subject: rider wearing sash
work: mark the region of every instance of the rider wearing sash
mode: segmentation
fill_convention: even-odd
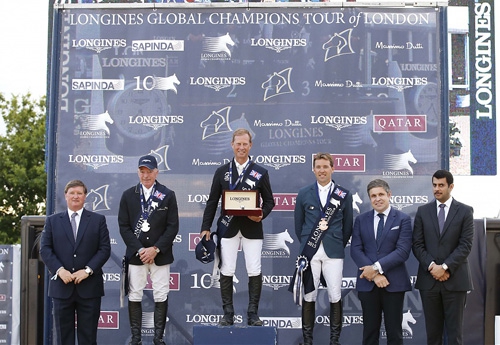
[[[344,249],[351,235],[353,222],[352,196],[350,192],[332,181],[331,176],[334,171],[333,159],[329,153],[319,153],[314,156],[313,163],[313,171],[316,177],[316,182],[300,189],[297,196],[294,214],[295,232],[301,244],[300,254],[297,260],[297,267],[290,288],[294,295],[294,300],[297,304],[302,305],[302,326],[304,345],[313,345],[313,331],[315,319],[315,304],[319,283],[326,284],[330,305],[330,345],[338,344],[342,326],[342,313],[341,290],[344,255]]]
[[[233,325],[234,321],[233,292],[233,278],[236,268],[238,250],[241,246],[244,253],[247,273],[249,278],[248,282],[249,302],[247,312],[249,326],[262,326],[262,322],[258,316],[258,307],[262,288],[261,255],[263,240],[263,231],[262,220],[267,217],[275,205],[271,188],[268,171],[250,160],[249,154],[252,144],[251,133],[245,129],[238,129],[233,132],[231,145],[234,153],[234,159],[217,169],[214,175],[202,222],[200,237],[210,238],[210,231],[218,206],[219,202],[224,190],[258,190],[258,200],[262,199],[262,212],[260,216],[235,216],[225,215],[222,211],[217,223],[218,246],[221,263],[220,268],[220,286],[224,315],[219,324],[223,326]]]
[[[138,174],[140,183],[124,191],[121,198],[118,215],[118,221],[121,235],[126,246],[126,263],[128,260],[128,307],[131,331],[132,335],[130,345],[142,345],[141,335],[142,321],[142,305],[143,291],[146,286],[148,272],[152,281],[154,302],[154,345],[165,345],[163,338],[167,315],[170,274],[170,265],[174,260],[172,249],[174,240],[179,230],[178,208],[175,193],[171,190],[157,181],[158,169],[155,156],[147,155],[140,158],[138,166]]]

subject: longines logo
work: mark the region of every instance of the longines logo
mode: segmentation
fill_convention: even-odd
[[[103,90],[111,91],[120,90],[124,90],[124,79],[72,79],[72,90],[88,91]]]
[[[398,133],[396,132],[417,133],[423,133],[427,132],[427,126],[426,115],[373,115],[373,131],[377,133],[387,132]]]
[[[200,204],[205,205],[208,199],[209,195],[207,194],[189,194],[188,197],[188,203],[196,203]]]
[[[437,64],[425,64],[413,63],[415,64],[407,63],[401,63],[400,66],[401,71],[406,72],[433,72],[437,71]]]
[[[339,132],[343,128],[352,126],[353,125],[367,125],[367,116],[344,116],[340,115],[330,116],[322,115],[320,116],[311,116],[311,124],[320,124],[337,129]]]
[[[269,287],[276,291],[283,287],[288,287],[290,284],[292,277],[293,276],[281,276],[273,275],[269,276],[265,274],[262,278],[262,282],[264,286]]]
[[[406,207],[412,206],[416,204],[425,204],[429,202],[428,200],[428,196],[426,195],[392,195],[390,199],[391,206],[395,207],[396,209],[401,210]]]
[[[272,167],[276,170],[278,170],[283,167],[288,166],[292,164],[304,164],[306,161],[306,157],[303,155],[260,155],[253,158],[255,163]]]
[[[109,282],[120,282],[121,280],[121,274],[119,273],[103,273],[102,275],[104,283]]]
[[[246,79],[244,76],[238,77],[203,77],[190,77],[190,85],[195,86],[203,86],[212,89],[216,91],[220,91],[221,89],[233,86],[244,85],[246,84]]]
[[[382,86],[394,89],[401,93],[404,89],[410,88],[415,86],[426,85],[428,84],[427,77],[380,77],[378,78],[372,77],[372,85],[377,86]]]
[[[417,162],[410,149],[409,151],[401,154],[385,154],[384,161],[385,167],[390,170],[382,173],[384,177],[389,178],[400,178],[413,177],[413,169],[410,163],[414,164],[418,163]]]
[[[167,126],[170,124],[180,124],[184,123],[182,115],[152,115],[148,116],[142,115],[138,115],[136,116],[129,116],[129,124],[136,124],[141,125],[152,128],[155,130],[157,130],[162,127]]]
[[[217,37],[204,37],[202,45],[203,54],[202,52],[201,56],[201,60],[229,60],[231,57],[231,52],[228,46],[234,47],[235,43],[230,36],[228,32],[227,34]]]
[[[256,39],[251,37],[251,46],[256,47],[264,47],[273,50],[277,53],[279,53],[285,50],[290,49],[294,47],[307,47],[307,40],[304,38],[294,38],[286,39],[284,38],[280,39],[276,38],[276,39],[270,38],[272,39],[260,38]]]
[[[186,314],[186,323],[193,323],[198,324],[209,325],[218,324],[218,322],[222,319],[223,315],[215,314]],[[234,315],[234,323],[237,324],[242,324],[243,322],[243,316],[241,315]]]
[[[289,258],[290,254],[290,250],[286,242],[293,243],[294,241],[291,236],[287,228],[283,232],[275,234],[264,233],[264,237],[261,255],[264,258]]]
[[[88,166],[96,170],[103,166],[106,166],[112,164],[122,164],[124,159],[122,155],[83,155],[85,154],[74,155],[70,154],[68,162],[71,163]]]
[[[184,51],[184,40],[132,40],[132,51],[138,52],[151,51]]]
[[[113,48],[122,47],[126,47],[127,45],[126,39],[113,39],[98,38],[94,39],[80,39],[76,40],[76,39],[71,40],[71,48],[85,48],[99,53],[105,50]]]
[[[99,114],[92,115],[92,114],[74,114],[76,125],[74,134],[79,136],[83,139],[102,138],[108,138],[110,134],[110,130],[107,124],[113,124],[114,122],[107,110],[106,112]]]

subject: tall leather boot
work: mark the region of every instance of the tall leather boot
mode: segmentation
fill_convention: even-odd
[[[142,319],[142,302],[135,302],[129,301],[128,304],[129,317],[131,332],[131,340],[128,345],[141,345],[142,343],[141,337]]]
[[[234,324],[234,318],[233,295],[233,276],[225,276],[220,273],[220,286],[222,301],[222,303],[224,314],[223,318],[219,322],[219,326],[230,326]]]
[[[155,302],[154,317],[154,332],[153,345],[166,345],[163,339],[167,315],[168,307],[168,299],[163,302]]]
[[[342,304],[342,300],[337,301],[339,302],[334,303],[330,303],[330,345],[340,345],[340,341],[339,341],[342,328],[343,310]]]
[[[261,294],[262,286],[262,273],[261,275],[249,277],[248,286],[249,297],[249,301],[247,313],[248,321],[248,325],[253,326],[262,326],[263,324],[258,315],[258,308]]]
[[[303,338],[304,342],[299,345],[313,345],[313,332],[315,321],[315,302],[307,302],[303,300],[302,303],[302,328]]]

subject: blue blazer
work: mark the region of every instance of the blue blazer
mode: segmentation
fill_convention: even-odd
[[[49,281],[48,297],[64,299],[70,297],[75,289],[81,298],[96,298],[104,295],[104,288],[102,267],[109,259],[111,251],[109,234],[105,217],[101,215],[84,209],[80,220],[76,242],[74,238],[67,210],[50,216],[46,218],[44,229],[41,236],[40,254],[52,277],[61,266],[73,273],[88,266],[93,270],[93,274],[79,284],[70,283],[65,285],[60,278]]]
[[[344,258],[345,254],[344,249],[348,242],[351,235],[353,220],[352,195],[349,191],[339,211],[337,211],[322,241],[325,252],[329,258]],[[300,189],[298,193],[294,212],[295,230],[296,235],[301,244],[300,252],[302,252],[306,242],[321,213],[320,207],[321,207],[316,188],[317,182]]]
[[[409,291],[411,288],[410,278],[405,263],[409,257],[412,246],[412,234],[411,217],[392,207],[390,211],[384,226],[381,239],[379,246],[377,244],[374,232],[374,211],[371,210],[360,215],[355,219],[351,242],[351,256],[358,268],[370,265],[378,261],[382,267],[383,273],[389,282],[386,291],[393,292]],[[362,273],[358,270],[356,288],[359,291],[371,291],[376,284],[358,276]]]

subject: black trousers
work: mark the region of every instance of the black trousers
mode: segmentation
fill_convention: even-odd
[[[87,299],[79,297],[75,289],[73,294],[67,299],[63,299],[53,298],[53,307],[55,336],[57,339],[57,344],[64,345],[75,345],[75,320],[77,324],[78,345],[93,345],[97,344],[97,330],[100,313],[101,297]],[[75,319],[76,312],[76,320]]]
[[[387,335],[387,345],[399,345],[403,344],[402,329],[403,305],[405,292],[389,292],[384,288],[378,288],[376,285],[371,292],[358,292],[358,297],[361,301],[363,318],[363,345],[379,345],[380,331],[383,313],[385,327]]]

